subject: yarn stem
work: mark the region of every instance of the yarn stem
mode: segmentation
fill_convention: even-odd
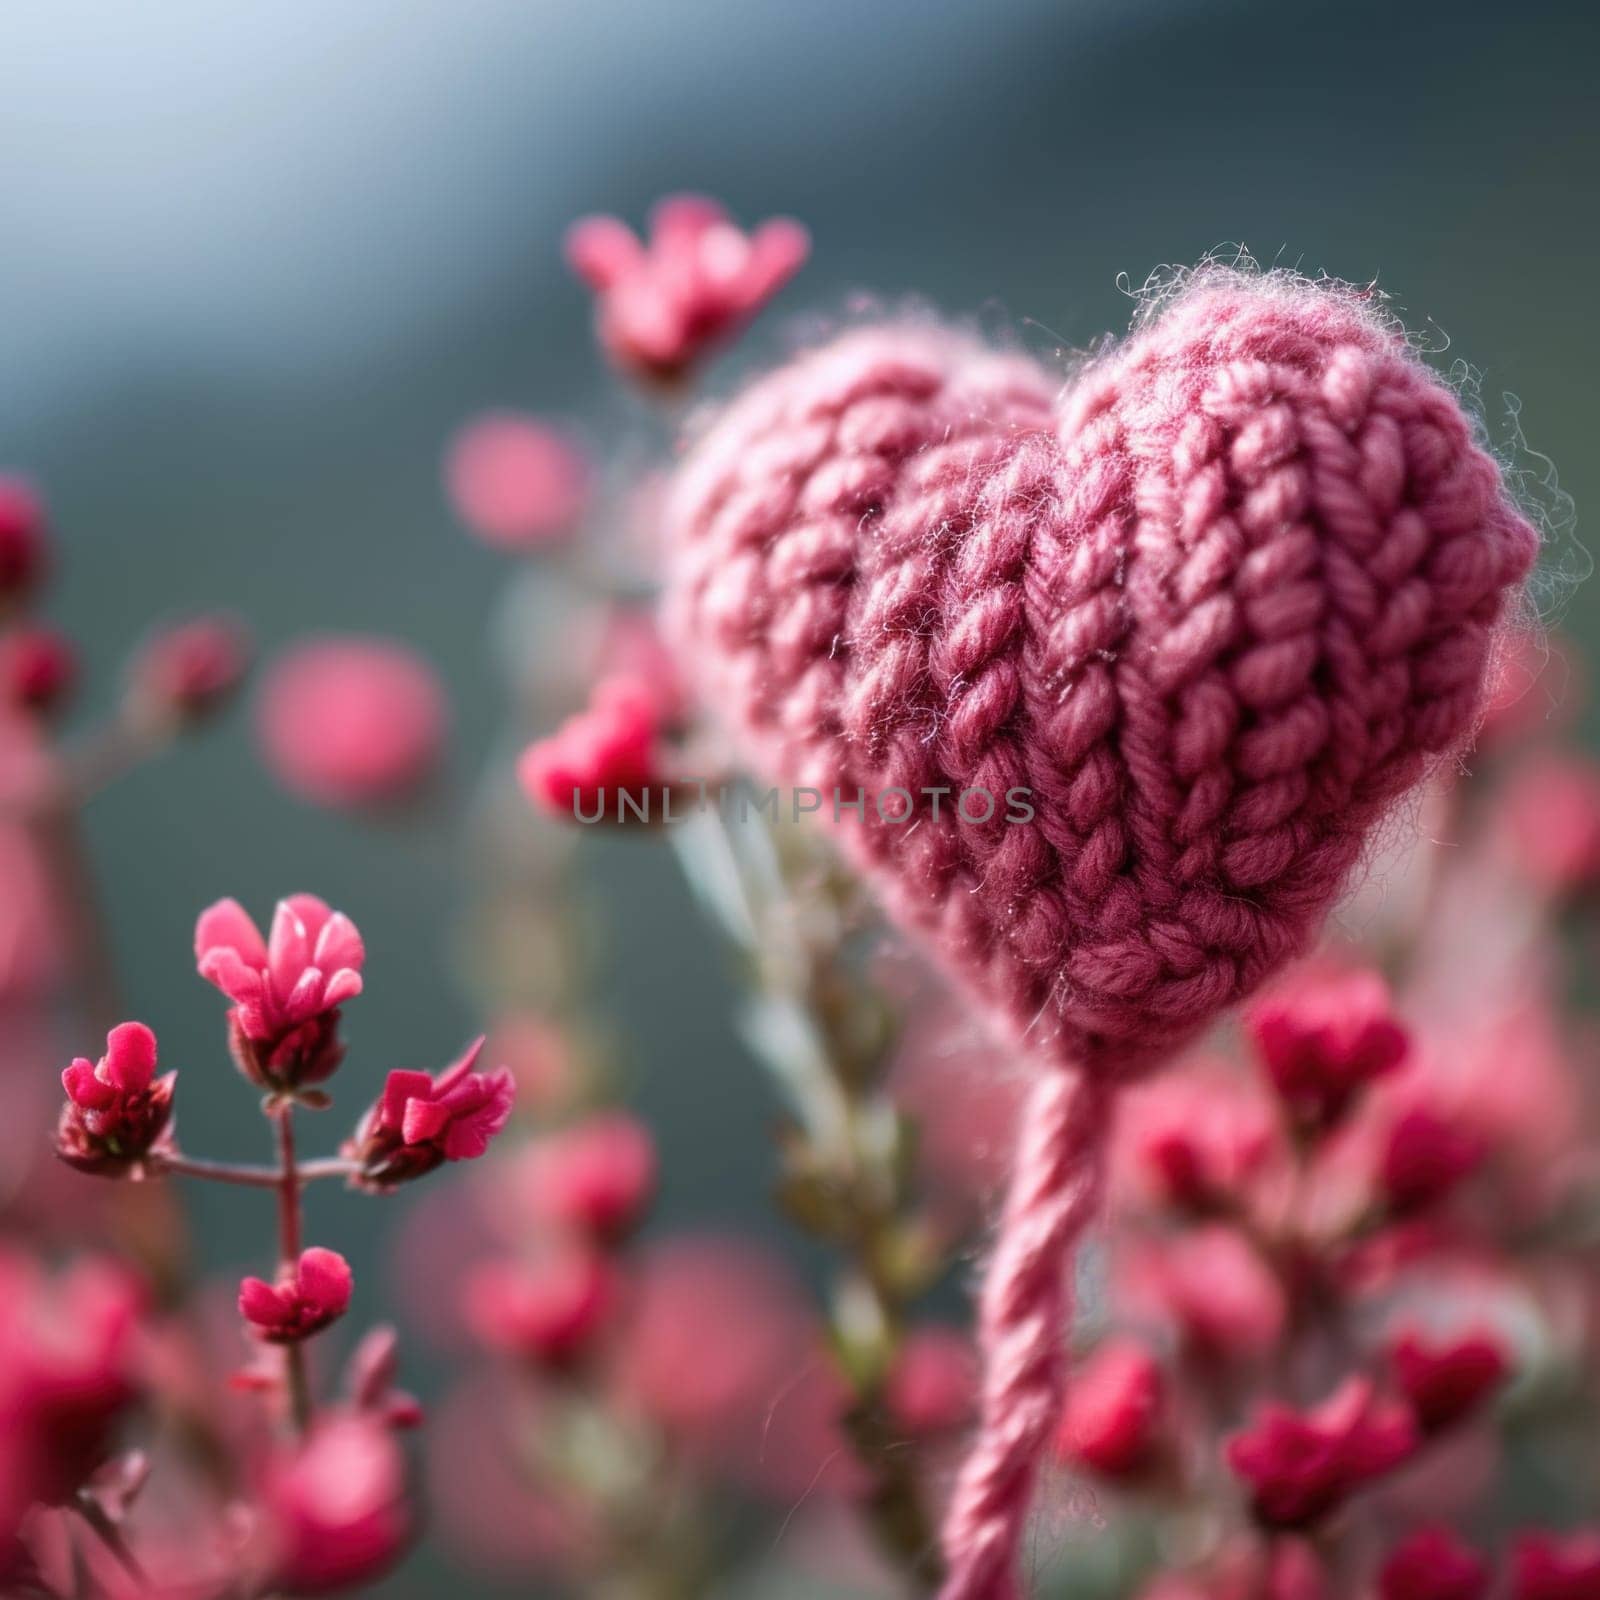
[[[1056,1069],[1042,1072],[1021,1117],[1016,1164],[995,1251],[980,1297],[980,1338],[986,1357],[979,1432],[957,1485],[943,1532],[949,1572],[939,1600],[1017,1600],[1017,1565],[1039,1467],[1060,1414],[1064,1384],[1064,1336],[1071,1312],[1076,1245],[1097,1214],[1112,1092],[1099,1076]]]

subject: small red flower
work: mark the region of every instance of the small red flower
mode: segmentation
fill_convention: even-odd
[[[1199,1213],[1235,1208],[1272,1153],[1274,1143],[1273,1108],[1253,1085],[1247,1089],[1216,1074],[1190,1074],[1164,1078],[1138,1092],[1137,1104],[1129,1106],[1125,1137],[1128,1154],[1141,1188],[1157,1202]]]
[[[1489,1590],[1490,1570],[1484,1559],[1445,1528],[1425,1528],[1413,1534],[1396,1547],[1384,1563],[1379,1576],[1378,1591],[1380,1600],[1480,1600]]]
[[[277,904],[269,938],[264,941],[252,919],[234,899],[221,900],[202,913],[196,925],[195,948],[198,973],[235,1003],[230,1013],[230,1034],[235,1059],[248,1079],[272,1090],[292,1089],[327,1079],[343,1061],[344,1047],[338,1036],[339,1007],[362,992],[363,941],[353,922],[313,895],[298,893]]]
[[[1600,1530],[1583,1529],[1564,1536],[1545,1533],[1527,1533],[1518,1538],[1513,1550],[1510,1600],[1593,1600],[1600,1595]]]
[[[38,715],[48,715],[61,709],[75,686],[78,674],[76,653],[68,639],[56,630],[45,626],[26,626],[14,630],[0,640],[0,701],[16,709]]]
[[[627,795],[648,811],[650,793],[662,784],[657,752],[658,708],[656,696],[643,683],[617,676],[597,685],[587,708],[566,721],[556,733],[527,747],[520,760],[517,774],[526,793],[538,808],[555,817],[593,822],[622,811],[620,796]]]
[[[654,1192],[657,1175],[656,1149],[648,1130],[636,1119],[620,1111],[596,1115],[541,1141],[526,1157],[524,1192],[539,1218],[607,1242],[619,1238],[639,1221]]]
[[[250,665],[250,643],[242,628],[228,617],[202,617],[164,629],[150,638],[134,661],[131,672],[134,694],[161,721],[189,725],[215,712],[234,695]]]
[[[588,461],[571,437],[537,418],[509,412],[497,412],[478,417],[462,428],[451,442],[445,462],[446,487],[456,516],[475,534],[490,545],[513,551],[543,548],[570,531],[584,510],[592,475]]]
[[[977,1401],[978,1360],[970,1339],[958,1329],[927,1325],[908,1334],[889,1373],[884,1392],[885,1405],[895,1425],[913,1438],[925,1438],[951,1432],[970,1421]]]
[[[344,1153],[362,1166],[358,1182],[380,1190],[421,1176],[446,1162],[480,1158],[509,1119],[515,1096],[515,1080],[506,1066],[485,1074],[473,1071],[485,1041],[480,1037],[440,1075],[401,1069],[390,1071],[382,1094],[364,1116]]]
[[[1410,1050],[1409,1034],[1393,1014],[1388,988],[1381,977],[1368,971],[1341,976],[1306,979],[1257,1003],[1247,1015],[1247,1025],[1270,1082],[1303,1129],[1320,1132],[1338,1123],[1365,1086],[1398,1067]]]
[[[1137,1474],[1152,1463],[1161,1430],[1166,1384],[1160,1365],[1139,1342],[1115,1338],[1100,1346],[1069,1380],[1066,1404],[1057,1435],[1057,1452],[1063,1460],[1075,1462],[1107,1477],[1124,1478]]]
[[[8,473],[0,473],[0,612],[26,596],[35,588],[47,564],[46,518],[43,503],[34,489],[24,479]]]
[[[339,1591],[369,1583],[391,1567],[409,1544],[414,1522],[406,1495],[404,1457],[390,1430],[376,1419],[342,1412],[322,1420],[300,1444],[269,1461],[262,1475],[260,1497],[263,1513],[261,1564],[267,1576],[260,1591],[312,1594]]]
[[[570,228],[565,245],[569,264],[597,295],[597,329],[601,345],[621,368],[658,381],[670,381],[680,376],[712,347],[753,318],[801,267],[809,252],[809,235],[799,223],[783,218],[766,221],[747,236],[715,200],[682,193],[661,200],[652,213],[648,245],[619,220],[609,216],[587,217]]]
[[[1510,1374],[1512,1364],[1501,1342],[1489,1334],[1480,1332],[1432,1341],[1420,1331],[1406,1331],[1392,1342],[1388,1356],[1397,1382],[1424,1432],[1436,1432],[1467,1418],[1480,1409]]]
[[[1419,1103],[1404,1110],[1389,1127],[1379,1160],[1379,1187],[1391,1211],[1398,1213],[1416,1212],[1441,1201],[1482,1163],[1488,1151],[1481,1133],[1435,1107]]]
[[[153,1032],[142,1023],[128,1022],[115,1027],[107,1037],[106,1053],[96,1063],[77,1057],[61,1076],[67,1099],[58,1122],[55,1149],[61,1160],[85,1172],[117,1176],[136,1166],[169,1136],[176,1071],[156,1079],[157,1043]]]
[[[466,1306],[468,1324],[486,1346],[543,1366],[565,1369],[586,1355],[613,1315],[620,1294],[616,1270],[600,1253],[575,1246],[552,1254],[534,1266],[494,1261],[477,1269],[468,1280]]]
[[[281,1271],[275,1284],[251,1276],[242,1280],[237,1307],[257,1338],[269,1343],[282,1344],[296,1343],[322,1330],[346,1313],[354,1284],[349,1264],[338,1252],[314,1246],[302,1252],[294,1266]]]
[[[1360,1488],[1407,1460],[1418,1443],[1415,1424],[1405,1406],[1378,1400],[1370,1380],[1352,1376],[1317,1408],[1303,1413],[1276,1402],[1260,1408],[1253,1425],[1229,1439],[1225,1456],[1232,1471],[1250,1488],[1254,1512],[1260,1521],[1275,1528],[1298,1528],[1316,1522]]]

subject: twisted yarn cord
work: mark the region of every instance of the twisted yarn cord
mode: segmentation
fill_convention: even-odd
[[[912,812],[842,812],[838,839],[887,907],[1046,1077],[998,1244],[981,1330],[991,1372],[981,1434],[946,1534],[953,1600],[1004,1594],[1050,1399],[1070,1248],[1088,1213],[1090,1156],[1113,1086],[1153,1066],[1308,945],[1384,811],[1471,735],[1496,625],[1538,546],[1457,402],[1362,294],[1334,286],[1209,270],[1061,394],[1042,367],[939,326],[899,324],[853,332],[773,373],[735,401],[686,459],[670,497],[667,620],[690,679],[759,772],[849,800],[905,791]],[[986,790],[996,803],[988,820],[957,811],[962,790]],[[1015,826],[1004,816],[1007,789],[1026,789],[1035,817]]]
[[[980,1303],[979,1337],[986,1356],[978,1442],[964,1465],[944,1526],[947,1574],[942,1600],[1008,1600],[1017,1594],[1017,1553],[1040,1462],[1059,1418],[1063,1380],[1062,1329],[1070,1319],[1074,1247],[1098,1211],[1111,1090],[1096,1077],[1053,1069],[1042,1072],[1024,1107],[1015,1168],[996,1247]]]

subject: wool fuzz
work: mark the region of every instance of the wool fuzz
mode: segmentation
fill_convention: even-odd
[[[1364,296],[1345,288],[1208,269],[1063,391],[1040,365],[939,326],[896,324],[852,332],[765,378],[731,405],[684,462],[670,502],[669,624],[693,682],[766,778],[852,798],[900,789],[916,799],[909,820],[845,812],[839,840],[889,910],[1038,1067],[981,1315],[986,1373],[983,1424],[946,1522],[947,1600],[991,1600],[1016,1594],[1015,1562],[1037,1463],[1060,1407],[1060,1354],[1072,1245],[1092,1215],[1106,1122],[1117,1085],[1154,1064],[1307,946],[1384,811],[1472,733],[1494,631],[1538,544],[1458,404]],[[1031,790],[1033,821],[966,821],[952,803],[963,790]],[[935,816],[925,790],[947,794]]]

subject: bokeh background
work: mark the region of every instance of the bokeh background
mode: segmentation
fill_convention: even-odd
[[[839,311],[856,291],[919,297],[1014,329],[1034,347],[1079,346],[1127,322],[1125,284],[1234,240],[1265,258],[1382,284],[1435,345],[1481,369],[1490,432],[1505,429],[1505,392],[1522,397],[1521,426],[1581,509],[1596,486],[1600,12],[1585,3],[1322,4],[1215,0],[591,0],[9,0],[0,10],[0,464],[24,468],[47,490],[66,555],[51,611],[78,640],[103,689],[149,619],[224,606],[247,618],[266,652],[308,629],[371,630],[406,638],[437,663],[454,700],[453,782],[470,787],[504,713],[488,623],[509,566],[455,528],[438,487],[443,442],[474,411],[505,405],[576,418],[597,452],[615,451],[630,422],[592,346],[587,298],[560,260],[563,226],[592,208],[638,218],[659,193],[686,186],[723,197],[743,220],[786,211],[813,227],[815,258],[738,360],[756,359],[785,317]],[[426,818],[377,830],[295,802],[269,781],[242,715],[106,796],[88,819],[133,1013],[152,1021],[182,1078],[186,1146],[253,1159],[264,1131],[222,1056],[218,1000],[195,979],[187,952],[196,908],[227,892],[263,912],[281,892],[311,887],[354,914],[369,940],[369,991],[352,1015],[338,1126],[390,1066],[440,1066],[475,1026],[457,970],[458,846]],[[687,903],[666,853],[623,842],[591,844],[606,928],[602,989],[665,1160],[661,1222],[760,1220],[770,1172],[768,1092],[731,1033],[724,958]],[[388,1298],[382,1240],[395,1211],[314,1194],[311,1233],[348,1251],[369,1310]],[[263,1199],[207,1195],[197,1247],[215,1268],[259,1267]],[[1595,640],[1600,594],[1572,582],[1588,562],[1566,527],[1553,540],[1546,597],[1579,640]],[[435,1593],[441,1569],[431,1557],[385,1586],[392,1596]]]

